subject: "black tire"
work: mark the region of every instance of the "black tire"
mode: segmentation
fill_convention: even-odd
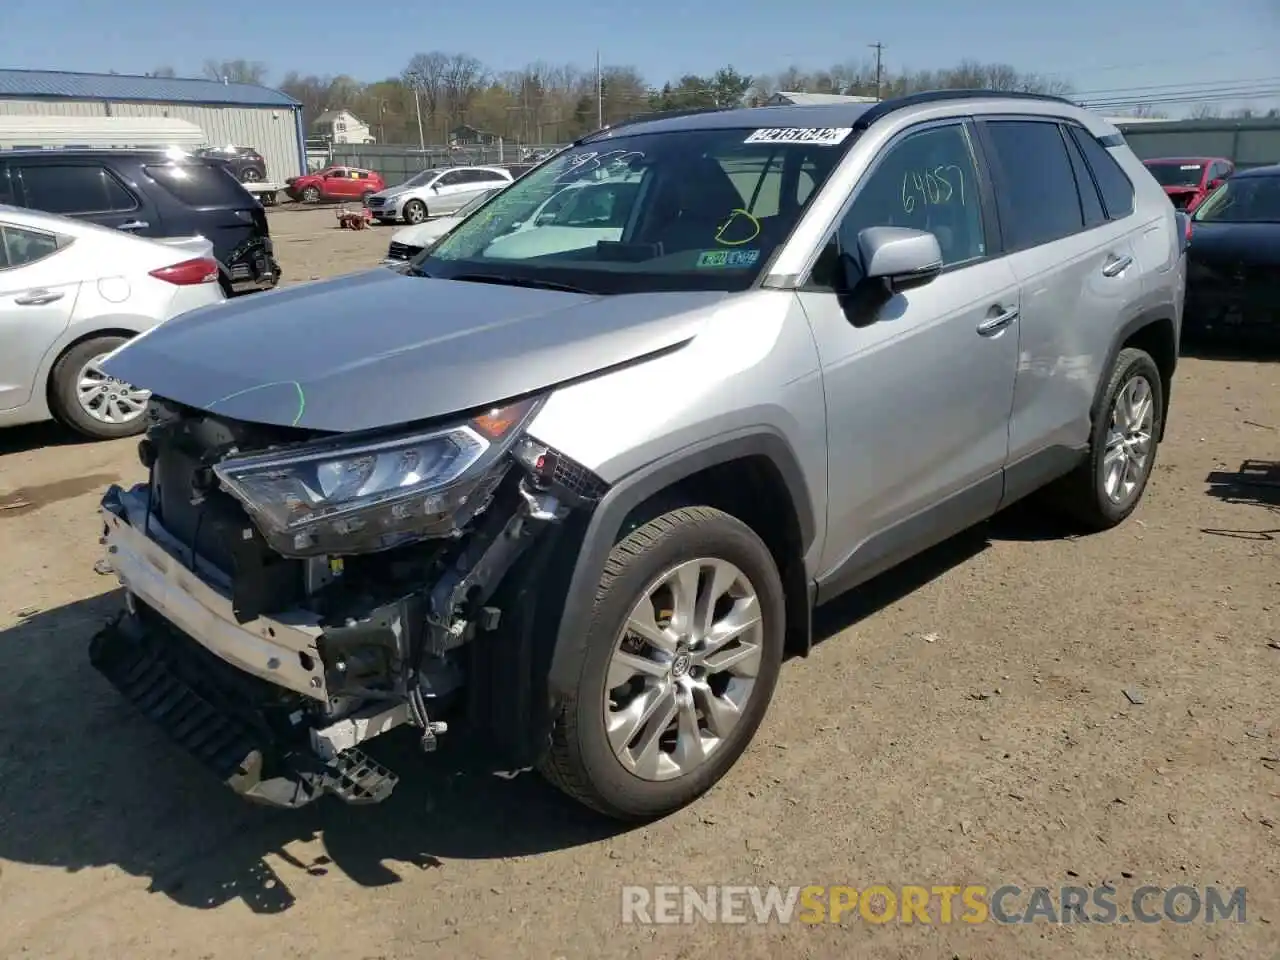
[[[317,203],[320,199],[320,190],[314,186],[308,186],[301,191],[300,198],[303,203]]]
[[[427,218],[428,212],[426,206],[421,200],[414,199],[407,202],[404,207],[402,214],[406,223],[413,224],[424,222]]]
[[[1125,348],[1118,354],[1092,427],[1089,455],[1076,469],[1061,480],[1051,492],[1053,502],[1067,517],[1086,530],[1096,532],[1113,528],[1129,517],[1140,502],[1154,467],[1163,428],[1164,404],[1164,385],[1158,368],[1151,356],[1138,348]],[[1139,480],[1121,502],[1112,501],[1105,489],[1104,460],[1114,407],[1122,390],[1137,377],[1144,378],[1150,387],[1152,408],[1151,445]]]
[[[86,437],[95,440],[109,440],[137,435],[145,430],[147,422],[146,412],[125,423],[110,424],[94,419],[81,406],[77,398],[78,377],[85,365],[94,358],[107,353],[126,342],[127,338],[119,336],[103,336],[86,340],[71,347],[57,360],[52,369],[49,387],[50,404],[55,417],[64,425]]]
[[[585,805],[616,820],[651,820],[682,808],[706,792],[726,774],[751,741],[769,705],[782,662],[785,628],[785,602],[781,579],[769,549],[747,525],[722,511],[693,505],[672,510],[628,533],[611,551],[599,584],[587,632],[587,648],[574,695],[563,703],[554,728],[550,750],[540,764],[540,772],[556,787]],[[711,756],[691,772],[667,781],[644,780],[625,769],[608,744],[602,713],[608,670],[621,629],[634,603],[656,576],[677,564],[700,557],[720,558],[736,565],[752,583],[759,599],[763,624],[762,656],[755,688],[737,724]]]
[[[248,167],[241,171],[241,182],[245,183],[260,182],[265,179],[265,175],[263,171],[253,167]]]

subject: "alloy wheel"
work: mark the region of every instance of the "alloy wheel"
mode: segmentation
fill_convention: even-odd
[[[663,781],[689,774],[708,760],[721,747],[744,714],[755,689],[763,655],[764,629],[757,589],[736,565],[717,558],[699,558],[676,565],[653,580],[633,607],[614,647],[604,694],[603,718],[610,747],[623,767],[642,780]]]
[[[99,367],[109,354],[102,354],[92,359],[82,367],[77,380],[77,401],[86,414],[96,421],[106,424],[121,424],[133,421],[144,413],[151,395],[150,391],[137,389],[104,373]]]
[[[1154,396],[1150,382],[1144,376],[1135,376],[1125,383],[1116,396],[1112,409],[1102,466],[1102,481],[1105,494],[1112,503],[1119,505],[1127,503],[1141,486],[1149,469],[1153,446]]]

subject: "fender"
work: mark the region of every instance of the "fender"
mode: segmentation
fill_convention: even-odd
[[[817,521],[798,460],[782,433],[762,425],[719,436],[685,447],[620,479],[606,492],[588,520],[565,598],[555,640],[548,679],[551,695],[556,699],[576,686],[585,652],[592,602],[606,561],[629,514],[655,494],[699,472],[722,463],[753,456],[766,456],[777,468],[789,492],[799,524],[803,552],[807,552],[816,537]]]
[[[1157,323],[1176,324],[1165,305],[1144,310],[1119,329],[1111,343],[1098,381],[1090,408],[1090,423],[1093,423],[1104,400],[1104,394],[1117,357],[1126,342],[1140,330]],[[1169,382],[1163,385],[1163,404],[1161,422],[1162,441],[1169,408],[1173,374],[1176,370],[1179,352],[1178,333],[1175,325],[1172,364],[1169,371]]]

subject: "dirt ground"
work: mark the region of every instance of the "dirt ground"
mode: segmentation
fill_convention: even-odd
[[[1127,525],[1104,535],[1070,540],[1023,508],[941,547],[821,614],[821,643],[808,659],[789,662],[759,738],[725,782],[698,804],[660,823],[625,832],[580,810],[531,775],[508,781],[437,776],[401,744],[374,750],[404,775],[388,804],[364,809],[325,804],[290,815],[247,806],[175,751],[87,665],[87,638],[121,600],[111,578],[97,575],[97,497],[108,482],[141,479],[134,442],[83,444],[48,426],[0,433],[0,705],[0,957],[491,958],[901,957],[905,958],[1280,957],[1280,568],[1278,492],[1235,482],[1246,460],[1280,461],[1280,363],[1186,358],[1178,372],[1169,432],[1144,504]],[[1247,886],[1246,923],[1063,926],[869,923],[854,916],[837,925],[626,926],[620,921],[623,884],[1003,884],[1094,887],[1107,881],[1125,897],[1140,884]],[[337,231],[331,209],[270,213],[290,283],[372,265],[392,230]]]

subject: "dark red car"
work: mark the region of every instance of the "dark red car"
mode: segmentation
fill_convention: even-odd
[[[335,166],[286,181],[286,192],[294,200],[311,203],[322,201],[359,201],[384,189],[386,184],[378,172],[362,168],[346,166]]]
[[[1231,160],[1219,157],[1149,158],[1144,163],[1165,190],[1176,208],[1191,213],[1236,170]]]

